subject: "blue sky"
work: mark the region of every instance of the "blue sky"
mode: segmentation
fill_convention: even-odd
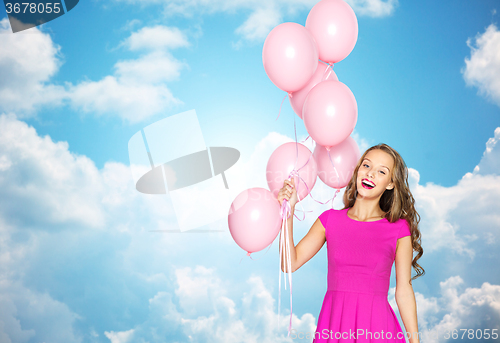
[[[182,342],[287,341],[285,324],[278,331],[273,324],[277,313],[278,281],[277,241],[267,253],[255,253],[260,260],[250,261],[232,239],[224,219],[206,227],[225,232],[169,234],[149,231],[177,226],[171,198],[136,193],[130,171],[127,144],[131,136],[150,123],[195,108],[207,146],[232,146],[241,152],[240,160],[227,177],[236,190],[265,186],[265,166],[270,155],[278,146],[294,138],[294,115],[300,140],[308,136],[302,123],[285,100],[279,119],[275,120],[285,93],[273,85],[262,67],[262,46],[268,32],[279,23],[291,21],[304,25],[308,13],[316,1],[154,1],[82,1],[71,12],[38,28],[12,35],[5,11],[0,20],[0,262],[0,342]],[[414,282],[421,328],[435,332],[464,328],[498,329],[500,296],[498,265],[500,178],[500,147],[496,145],[500,137],[500,37],[497,1],[401,2],[394,0],[350,0],[359,22],[358,42],[350,55],[333,67],[337,75],[355,94],[359,111],[354,136],[362,148],[384,141],[400,151],[410,169],[412,189],[422,221],[424,256],[420,261],[427,274]],[[293,275],[294,327],[306,331],[315,325],[326,288],[326,246],[311,261]],[[295,242],[299,241],[317,217],[329,207],[306,199],[303,207],[311,211],[304,222],[295,221]],[[318,180],[315,198],[324,201],[334,194]],[[288,314],[288,293],[282,289],[281,313]]]

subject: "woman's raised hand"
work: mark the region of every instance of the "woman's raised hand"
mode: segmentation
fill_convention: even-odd
[[[285,198],[293,209],[298,200],[297,195],[297,193],[294,182],[294,178],[292,178],[291,181],[285,179],[284,182],[283,188],[281,188],[278,194],[277,198],[280,204],[281,207],[282,203]]]

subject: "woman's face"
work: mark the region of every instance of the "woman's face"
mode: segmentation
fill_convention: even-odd
[[[394,161],[391,155],[379,149],[374,149],[367,153],[359,168],[357,178],[357,186],[358,196],[371,199],[375,199],[380,197],[386,189],[392,189],[394,186],[392,180],[392,174],[394,166]]]

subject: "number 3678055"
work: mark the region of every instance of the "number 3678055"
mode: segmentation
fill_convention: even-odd
[[[61,10],[60,3],[12,3],[6,3],[7,14],[14,13],[56,13],[60,13]]]

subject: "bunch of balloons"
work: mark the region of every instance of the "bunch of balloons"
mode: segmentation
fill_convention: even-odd
[[[360,157],[359,149],[355,141],[350,136],[354,129],[357,121],[357,105],[355,97],[349,88],[339,80],[333,69],[334,64],[346,58],[354,48],[358,34],[358,24],[354,11],[344,0],[321,0],[311,9],[304,26],[291,22],[282,23],[274,28],[267,37],[264,43],[262,55],[265,72],[274,85],[286,92],[294,112],[301,118],[307,131],[316,144],[313,153],[301,143],[286,143],[277,148],[269,158],[266,173],[269,190],[262,188],[251,188],[240,193],[233,202],[229,211],[228,222],[232,237],[239,246],[250,254],[261,250],[270,245],[282,229],[282,242],[280,242],[280,258],[287,254],[289,263],[289,247],[283,237],[288,237],[286,222],[291,209],[285,199],[281,207],[277,199],[278,192],[283,186],[284,180],[294,178],[299,202],[309,195],[318,177],[327,185],[338,191],[347,185],[351,178],[355,167]],[[291,286],[291,272],[289,278]]]
[[[281,223],[280,206],[276,199],[278,192],[283,186],[283,182],[294,174],[299,201],[305,198],[314,186],[318,176],[326,185],[339,190],[348,184],[360,155],[358,145],[350,136],[357,122],[357,105],[355,97],[349,88],[340,81],[332,69],[333,64],[342,60],[348,56],[356,44],[358,33],[357,19],[351,7],[342,0],[321,0],[311,10],[304,26],[290,21],[277,26],[268,34],[263,47],[263,63],[266,74],[277,87],[287,92],[293,110],[303,121],[306,129],[310,136],[316,143],[314,153],[301,143],[285,143],[275,150],[268,161],[266,173],[269,190],[262,188],[251,188],[239,194],[231,205],[228,221],[231,234],[238,245],[249,253],[260,251],[272,243],[278,234]]]

